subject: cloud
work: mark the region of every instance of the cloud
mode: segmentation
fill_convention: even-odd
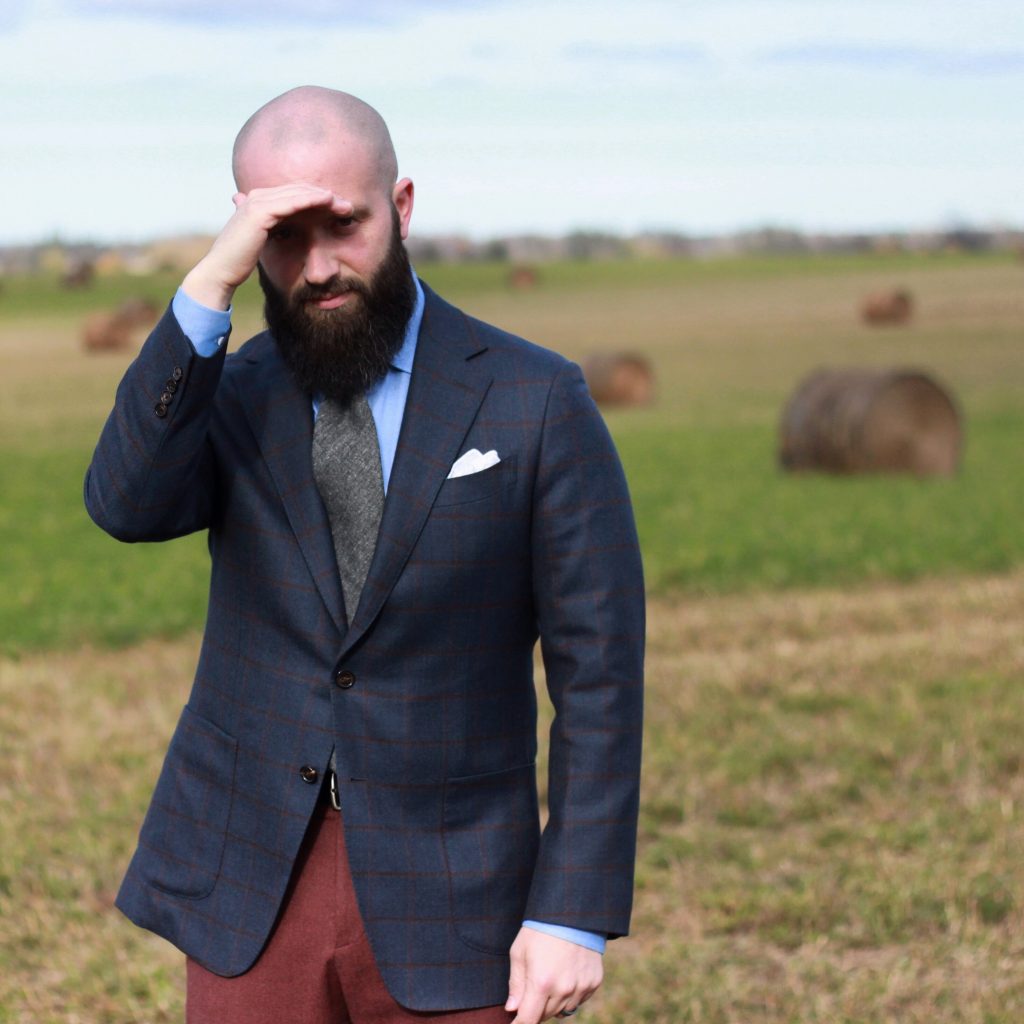
[[[907,71],[935,75],[991,75],[1024,72],[1024,50],[1006,49],[971,50],[930,48],[906,45],[874,45],[831,43],[807,43],[764,51],[758,56],[762,62],[771,64],[852,68],[875,71]]]
[[[68,0],[68,6],[74,13],[88,16],[125,15],[137,18],[188,23],[217,24],[241,28],[253,25],[301,26],[359,24],[391,24],[400,19],[434,11],[465,7],[476,9],[485,3],[498,4],[504,0],[375,0],[369,4],[366,0],[293,0],[285,4],[276,0],[139,0]]]
[[[633,63],[664,66],[700,65],[709,62],[710,56],[703,47],[688,44],[575,44],[564,49],[565,56],[571,59],[582,61]]]

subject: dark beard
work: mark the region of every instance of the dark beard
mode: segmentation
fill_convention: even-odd
[[[303,284],[291,299],[286,298],[269,280],[259,264],[259,280],[265,296],[264,317],[284,360],[303,392],[318,393],[345,406],[356,396],[364,393],[387,373],[392,360],[400,348],[417,298],[411,268],[396,222],[386,256],[368,284],[360,279],[336,277],[320,285]],[[343,291],[357,293],[343,307],[324,311],[308,304],[316,299]]]

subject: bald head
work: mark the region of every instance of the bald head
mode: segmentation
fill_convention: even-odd
[[[397,160],[387,126],[378,112],[360,99],[347,93],[315,86],[303,86],[288,91],[265,104],[246,121],[235,140],[231,166],[239,190],[245,191],[246,169],[254,154],[280,154],[296,147],[333,148],[343,157],[346,150],[355,151],[370,164],[383,189],[390,190],[397,180]]]

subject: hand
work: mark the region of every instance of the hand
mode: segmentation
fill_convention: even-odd
[[[256,188],[247,193],[236,193],[233,198],[236,211],[215,240],[209,252],[185,278],[182,289],[193,299],[212,308],[227,309],[236,288],[246,280],[254,269],[271,230],[282,221],[304,210],[321,207],[329,208],[336,215],[344,217],[353,214],[353,204],[328,190],[301,181],[271,188]]]
[[[511,967],[508,998],[504,1009],[518,1012],[511,1024],[538,1024],[553,1017],[562,1010],[580,1006],[600,985],[603,979],[603,960],[601,954],[570,941],[527,927],[522,927],[510,949]]]

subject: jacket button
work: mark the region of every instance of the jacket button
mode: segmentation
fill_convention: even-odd
[[[177,382],[173,377],[168,379],[165,383],[165,391],[173,395],[176,391],[178,386]]]
[[[169,405],[173,399],[173,395],[168,391],[164,391],[161,396],[160,400],[164,405]]]
[[[356,677],[354,673],[348,670],[339,670],[335,676],[335,682],[338,687],[344,689],[351,688],[356,681]]]
[[[306,765],[300,768],[299,772],[303,781],[309,784],[314,784],[318,778],[318,771],[314,767]]]
[[[180,381],[183,376],[183,371],[181,367],[174,367],[171,376],[176,381]]]
[[[159,418],[165,418],[168,411],[167,407],[164,403],[160,402],[155,405],[154,410],[156,414]]]

